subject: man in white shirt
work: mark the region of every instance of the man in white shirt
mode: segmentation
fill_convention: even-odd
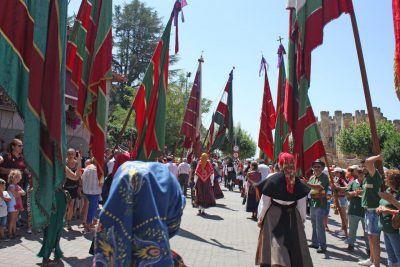
[[[260,171],[261,175],[261,179],[262,181],[266,179],[267,179],[267,178],[270,173],[270,169],[265,163],[263,159],[260,159],[259,161],[258,170]]]
[[[168,156],[167,158],[167,162],[166,164],[170,172],[176,177],[178,176],[178,168],[174,162],[173,163],[173,159],[172,156]]]
[[[187,192],[188,182],[189,178],[190,166],[187,162],[187,160],[185,157],[182,162],[182,163],[179,164],[178,169],[178,180],[181,186],[183,194],[186,198]]]

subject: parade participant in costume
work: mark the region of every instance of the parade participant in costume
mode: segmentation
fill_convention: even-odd
[[[201,156],[200,161],[197,165],[195,172],[194,183],[195,181],[196,197],[196,202],[195,202],[198,207],[198,215],[205,215],[205,209],[209,207],[216,206],[214,194],[212,187],[214,186],[214,172],[213,168],[211,164],[208,160],[208,156],[205,152]]]
[[[213,187],[214,195],[215,199],[219,199],[224,198],[224,195],[220,187],[219,182],[219,178],[222,176],[220,176],[218,168],[217,163],[213,163],[214,175],[214,183]]]
[[[312,244],[309,246],[312,248],[316,248],[318,253],[325,253],[327,245],[326,244],[326,235],[324,221],[325,210],[327,201],[326,193],[328,192],[329,186],[329,179],[327,175],[323,171],[325,163],[318,159],[313,162],[312,166],[314,174],[308,182],[308,185],[311,189],[310,214],[313,232],[312,233]]]
[[[255,185],[262,180],[262,176],[260,171],[258,169],[258,165],[255,161],[251,163],[250,171],[247,173],[246,178],[247,182],[246,189],[246,200],[247,198],[246,212],[252,212],[252,219],[256,220],[257,218],[257,210],[259,202],[259,200],[257,197]]]
[[[233,191],[235,185],[236,177],[236,172],[233,160],[230,158],[229,157],[225,170],[225,171],[226,187],[230,190],[228,191]]]
[[[157,163],[127,162],[120,167],[115,175],[108,200],[100,214],[101,231],[96,233],[95,244],[95,266],[107,266],[184,266],[182,262],[178,264],[174,261],[176,253],[172,252],[170,248],[169,239],[175,235],[179,229],[185,200],[176,177],[172,175],[164,164]]]
[[[279,164],[282,171],[273,174],[267,179],[259,183],[257,187],[262,193],[262,197],[259,207],[258,223],[260,227],[260,231],[256,256],[256,265],[265,266],[308,267],[313,265],[307,244],[304,228],[304,223],[306,219],[306,199],[310,189],[295,176],[295,165],[294,158],[291,154],[285,153],[281,153],[279,157]]]

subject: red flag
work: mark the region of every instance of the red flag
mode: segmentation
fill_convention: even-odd
[[[173,16],[171,16],[167,24],[163,34],[155,49],[152,58],[144,77],[132,104],[136,113],[136,118],[135,122],[137,130],[137,136],[132,156],[133,159],[146,161],[157,156],[164,151],[165,139],[165,123],[166,97],[168,87],[169,51],[170,35]]]
[[[326,24],[342,15],[340,14],[353,12],[353,7],[352,0],[323,0],[320,4],[315,4],[314,1],[293,1],[289,0],[288,8],[294,8],[296,11],[296,17],[292,27],[291,28],[291,35],[296,36],[296,40],[295,40],[298,51],[297,70],[298,79],[300,82],[300,76],[305,75],[308,81],[310,82],[311,63],[311,54],[314,49],[323,44],[323,31]],[[298,30],[298,34],[294,34],[297,32]]]
[[[273,160],[274,156],[274,143],[272,134],[272,130],[275,128],[276,118],[275,109],[273,103],[268,78],[265,58],[263,56],[261,63],[263,66],[265,74],[264,85],[264,92],[262,108],[261,116],[260,121],[260,127],[258,145],[259,147],[265,154],[269,159]]]
[[[352,0],[325,0],[317,5],[311,4],[310,1],[289,1],[290,17],[290,37],[288,61],[289,63],[289,70],[287,82],[285,89],[285,116],[292,132],[294,144],[293,151],[296,157],[297,168],[302,170],[303,176],[308,173],[314,160],[325,155],[325,152],[319,131],[308,95],[308,90],[310,86],[311,58],[311,51],[323,43],[323,32],[324,26],[332,20],[337,18],[343,13],[348,13],[353,12]]]
[[[201,115],[201,97],[202,81],[201,66],[204,61],[202,57],[197,61],[199,61],[199,65],[197,70],[190,97],[188,101],[185,113],[180,132],[180,134],[184,136],[184,142],[183,147],[187,149],[192,149],[196,158],[200,157],[201,150],[200,137]]]
[[[277,160],[281,152],[289,152],[289,133],[290,135],[288,124],[285,118],[284,113],[285,90],[286,76],[284,58],[284,56],[286,53],[284,46],[281,44],[278,50],[278,65],[279,69],[278,82],[277,96],[276,113],[275,136],[274,141],[274,159]]]
[[[232,93],[233,81],[233,70],[229,73],[229,78],[226,85],[220,101],[218,105],[215,113],[213,116],[212,122],[210,128],[210,134],[211,132],[211,127],[214,127],[214,123],[218,125],[217,134],[216,132],[215,136],[210,135],[209,144],[206,146],[211,148],[209,151],[213,151],[217,149],[223,145],[226,136],[228,140],[233,146],[234,142],[233,116],[233,97]],[[226,130],[228,130],[228,134],[226,135]]]
[[[71,77],[73,84],[78,88],[78,97],[77,110],[90,134],[90,148],[96,164],[99,180],[103,175],[104,153],[106,138],[106,109],[107,81],[112,78],[111,66],[112,54],[112,6],[111,1],[95,0],[84,0],[81,5],[73,28],[69,38],[67,49],[67,68],[71,73]]]
[[[212,144],[214,143],[214,133],[215,129],[214,124],[214,115],[213,113],[212,119],[209,130],[209,135],[207,144],[207,148],[206,148],[208,152],[210,152]]]
[[[398,99],[400,100],[400,0],[393,0],[392,4],[393,14],[394,25],[395,37],[396,44],[395,45],[395,61],[394,65],[395,83],[395,88]]]

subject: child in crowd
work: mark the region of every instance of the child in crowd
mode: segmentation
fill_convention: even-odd
[[[9,185],[8,188],[8,192],[11,198],[11,200],[8,204],[9,221],[8,224],[8,233],[10,238],[14,238],[18,236],[16,232],[16,224],[18,217],[19,212],[24,210],[22,202],[22,198],[26,193],[18,184],[22,178],[22,174],[20,170],[14,170],[11,170],[8,176],[8,181]]]
[[[6,181],[2,179],[0,179],[0,240],[4,241],[8,239],[5,237],[4,230],[6,226],[7,222],[7,213],[8,215],[7,207],[7,203],[11,201],[10,195],[9,195],[7,191],[5,191],[6,183]]]

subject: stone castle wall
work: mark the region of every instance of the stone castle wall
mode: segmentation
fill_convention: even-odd
[[[318,122],[318,126],[320,130],[321,135],[329,161],[333,164],[341,165],[345,163],[348,163],[355,159],[355,155],[343,155],[338,148],[336,140],[338,135],[341,130],[346,128],[353,124],[357,124],[363,122],[369,122],[368,114],[363,110],[356,110],[354,115],[350,113],[344,113],[341,111],[335,111],[333,116],[330,116],[329,111],[320,111],[320,119]],[[384,116],[379,108],[373,107],[376,122],[383,120],[388,121],[388,119]],[[389,121],[393,123],[400,133],[400,120],[395,120],[393,121]]]

